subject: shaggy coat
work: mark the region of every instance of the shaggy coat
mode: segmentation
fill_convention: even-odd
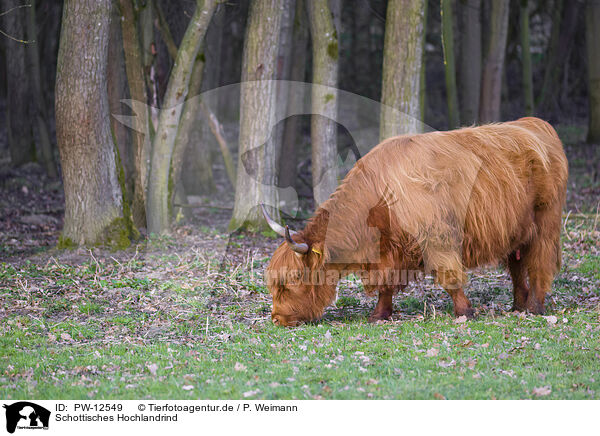
[[[499,123],[450,131],[400,136],[385,140],[360,159],[331,197],[321,205],[305,228],[292,236],[293,241],[310,247],[305,254],[299,254],[292,243],[285,242],[277,248],[267,269],[267,283],[273,298],[272,320],[278,325],[295,325],[302,321],[318,319],[335,298],[337,281],[350,272],[361,271],[366,293],[379,293],[379,300],[371,320],[389,318],[392,310],[392,295],[407,283],[391,279],[390,272],[421,270],[432,274],[453,299],[455,314],[473,316],[474,310],[463,292],[465,269],[503,262],[510,272],[514,287],[514,309],[540,313],[544,312],[544,298],[560,265],[561,212],[565,199],[568,168],[562,144],[555,131],[548,123],[536,118],[523,118],[513,122]],[[366,272],[375,272],[379,280],[375,283]]]

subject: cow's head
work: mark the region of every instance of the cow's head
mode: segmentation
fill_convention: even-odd
[[[276,250],[266,270],[266,282],[273,299],[272,320],[276,325],[287,326],[296,326],[303,322],[316,320],[321,317],[325,308],[332,302],[335,297],[337,282],[339,278],[337,270],[327,265],[327,254],[322,242],[308,240],[304,233],[291,231],[288,227],[284,227],[272,220],[263,208],[263,213],[270,227],[286,240]]]

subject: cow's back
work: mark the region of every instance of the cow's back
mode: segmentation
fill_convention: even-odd
[[[562,145],[553,127],[538,118],[526,118],[514,122],[493,124],[444,132],[437,132],[392,138],[385,141],[363,158],[363,169],[369,169],[375,182],[373,189],[383,192],[384,187],[393,191],[396,199],[389,209],[397,219],[399,231],[411,234],[431,257],[462,248],[462,262],[468,267],[498,262],[504,258],[523,241],[534,236],[536,230],[534,222],[535,208],[558,204],[560,208],[564,200],[567,172],[567,164]]]

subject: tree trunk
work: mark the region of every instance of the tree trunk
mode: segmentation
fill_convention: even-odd
[[[196,10],[189,24],[179,49],[175,63],[172,70],[159,119],[152,149],[152,160],[149,179],[147,217],[149,233],[166,233],[169,229],[170,208],[169,177],[172,155],[184,102],[188,92],[188,87],[195,59],[216,5],[216,0],[197,0]]]
[[[131,150],[130,130],[125,124],[121,123],[117,117],[113,116],[123,112],[121,100],[128,99],[127,84],[124,56],[123,52],[124,42],[122,36],[120,15],[118,6],[116,1],[113,1],[109,38],[107,77],[108,97],[111,129],[119,154],[125,182],[126,199],[129,203],[133,195],[133,185],[134,177],[133,162]]]
[[[62,10],[62,1],[55,0],[53,1],[38,1],[36,5],[36,14],[38,17],[38,24],[40,24],[39,17],[44,17],[38,31],[44,37],[38,42],[40,43],[38,52],[40,60],[42,87],[49,121],[54,120],[54,93],[56,73],[56,63],[60,33]]]
[[[148,92],[148,99],[150,119],[149,121],[152,132],[155,132],[158,126],[159,110],[159,96],[155,61],[157,52],[156,50],[155,33],[153,22],[154,22],[154,13],[153,6],[151,1],[147,1],[141,8],[139,12],[139,30],[144,76]]]
[[[586,39],[588,66],[589,107],[589,127],[588,131],[587,142],[592,143],[600,144],[600,29],[598,25],[600,22],[600,3],[593,1],[589,1],[587,5],[586,16]]]
[[[216,189],[213,173],[213,165],[215,144],[208,120],[201,110],[201,103],[199,99],[195,103],[195,116],[196,123],[190,126],[191,143],[189,142],[187,155],[182,172],[182,178],[187,194],[200,195],[212,194]],[[221,48],[224,22],[225,4],[218,7],[206,33],[202,56],[205,60],[203,70],[202,79],[198,93],[207,91],[218,87],[221,76]],[[205,103],[214,108],[218,108],[219,91],[202,96],[203,100],[208,99]],[[235,163],[231,162],[231,166],[235,167]]]
[[[35,115],[39,138],[40,142],[41,160],[48,176],[53,179],[58,177],[58,174],[54,159],[52,145],[48,125],[48,116],[46,103],[42,86],[41,75],[40,57],[38,48],[40,45],[37,33],[35,0],[30,0],[30,7],[28,8],[27,27],[28,39],[32,42],[28,48],[31,68],[31,75],[35,105]]]
[[[133,221],[138,228],[146,228],[146,195],[148,183],[149,162],[151,138],[151,130],[149,118],[148,103],[140,38],[139,39],[132,0],[119,0],[120,8],[122,16],[121,21],[126,72],[130,96],[133,102],[134,117],[133,121],[134,125],[131,132],[133,143],[133,159],[134,174],[132,208]]]
[[[456,72],[454,58],[454,38],[453,25],[454,21],[452,7],[452,0],[441,0],[442,43],[443,48],[445,77],[448,109],[448,117],[449,129],[454,129],[460,126],[460,119],[456,83]]]
[[[3,15],[3,30],[11,38],[2,36],[5,48],[6,66],[7,104],[6,111],[7,120],[8,142],[12,165],[16,167],[28,162],[35,161],[36,157],[35,146],[33,139],[30,118],[30,106],[29,77],[26,64],[26,47],[27,43],[25,34],[26,8],[18,7],[23,3],[15,0],[3,0],[2,5],[4,11],[14,10]]]
[[[520,0],[520,30],[521,44],[522,66],[523,81],[524,103],[524,111],[526,116],[532,116],[534,109],[533,92],[532,69],[531,63],[530,40],[529,17],[529,5],[528,0]]]
[[[285,114],[287,110],[290,87],[290,79],[292,63],[293,47],[293,34],[294,18],[296,10],[295,4],[297,0],[284,0],[281,2],[282,14],[283,12],[279,40],[276,80],[278,80],[276,90],[277,102],[277,113]],[[285,119],[277,123],[274,133],[275,137],[276,165],[276,176],[279,174],[279,169],[277,165],[281,160],[286,120]],[[276,177],[276,182],[279,186],[279,179]]]
[[[419,119],[423,122],[425,121],[427,100],[426,85],[426,52],[425,48],[426,40],[427,18],[428,14],[428,1],[425,1],[424,6],[423,16],[424,16],[423,22],[422,43],[422,55],[421,53],[422,60],[419,93],[420,117]]]
[[[553,31],[550,43],[548,60],[546,67],[543,84],[538,103],[538,112],[543,111],[554,110],[557,106],[557,100],[559,95],[560,85],[560,80],[563,70],[563,66],[572,46],[577,28],[579,12],[583,2],[582,0],[573,0],[568,2],[559,1],[558,9],[562,5],[562,12],[561,19],[556,22],[553,26]],[[559,31],[554,35],[554,25],[558,26],[560,22]],[[556,41],[552,40],[556,37]]]
[[[337,163],[337,127],[338,97],[337,93],[339,44],[338,34],[334,24],[333,15],[329,8],[327,0],[312,0],[307,3],[307,7],[312,42],[313,84],[325,86],[312,86],[311,103],[312,181],[314,198],[316,207],[329,198],[337,186],[337,174],[335,170]]]
[[[171,161],[171,182],[175,188],[171,194],[171,201],[175,200],[175,195],[178,189],[184,189],[183,196],[188,193],[189,188],[182,180],[182,175],[184,167],[184,161],[190,165],[189,170],[198,169],[197,164],[199,161],[210,162],[210,155],[199,156],[198,151],[199,146],[198,142],[202,140],[201,129],[198,125],[200,121],[200,102],[201,98],[200,93],[202,84],[203,72],[205,66],[204,59],[204,53],[199,53],[196,57],[189,85],[188,98],[184,105]],[[201,184],[197,182],[209,175],[205,168],[197,173],[190,176],[194,177],[193,183],[196,188],[201,187],[206,184],[209,189],[204,193],[210,193],[214,188],[214,184],[212,181],[212,173],[210,164],[208,164],[211,180],[201,180],[209,183]],[[198,189],[194,189],[194,194],[199,194]]]
[[[279,167],[278,186],[283,187],[294,186],[297,178],[297,150],[300,146],[301,132],[301,118],[298,116],[292,116],[285,120],[284,132],[280,157],[279,162]],[[290,81],[304,82],[305,78],[308,37],[308,32],[305,3],[304,0],[297,0],[293,29],[291,63]],[[291,88],[288,97],[288,108],[300,107],[303,96],[299,92],[295,92]]]
[[[282,14],[279,0],[253,0],[250,9],[244,45],[240,107],[240,127],[237,175],[234,208],[229,227],[233,230],[244,227],[252,231],[269,228],[260,211],[259,205],[278,206],[278,198],[275,182],[275,147],[273,131],[276,107],[276,85],[274,81],[277,71],[277,60]],[[274,218],[279,220],[279,211],[275,208]]]
[[[62,164],[65,199],[65,213],[63,233],[58,246],[105,244],[120,248],[128,245],[132,230],[128,215],[123,213],[123,192],[118,179],[115,156],[116,152],[110,129],[107,88],[107,62],[111,4],[111,0],[67,0],[64,5],[57,68],[56,91],[56,117],[57,137]]]
[[[471,125],[478,122],[480,96],[481,74],[482,70],[481,59],[482,54],[481,41],[481,0],[460,0],[459,5],[460,14],[459,19],[460,24],[459,29],[460,44],[459,51],[460,55],[458,75],[459,102],[461,110],[461,120],[463,125]]]
[[[422,56],[425,15],[425,0],[389,0],[388,4],[385,34],[382,87],[380,133],[381,140],[394,136],[407,133],[416,133],[420,131],[421,100],[420,96],[422,76],[421,72],[423,60]]]
[[[479,118],[481,122],[487,122],[500,121],[500,115],[501,93],[508,25],[509,1],[493,1],[492,5],[489,25],[490,29],[489,44],[486,55],[482,77],[480,108]]]

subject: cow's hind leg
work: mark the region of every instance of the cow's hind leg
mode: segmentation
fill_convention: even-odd
[[[529,278],[530,289],[525,306],[526,310],[534,314],[543,314],[545,310],[544,306],[546,293],[550,291],[553,278],[560,266],[560,233],[561,211],[559,207],[552,209],[551,208],[536,211],[535,221],[537,226],[537,234],[531,242],[529,251],[526,261]]]
[[[527,251],[524,247],[510,254],[507,260],[507,264],[511,277],[513,285],[513,304],[512,311],[525,311],[529,292],[529,287],[527,283],[527,272],[526,261]]]
[[[376,306],[373,312],[369,318],[369,322],[375,322],[379,320],[385,320],[389,319],[392,314],[393,310],[393,305],[392,298],[394,293],[394,289],[389,287],[383,287],[379,292],[379,298]]]

